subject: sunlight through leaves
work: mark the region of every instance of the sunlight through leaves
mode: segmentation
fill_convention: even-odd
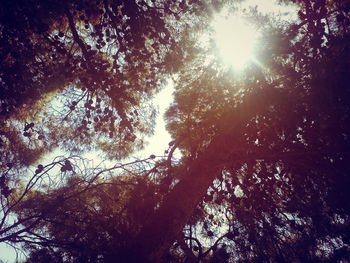
[[[241,70],[245,68],[248,64],[255,60],[254,57],[254,50],[256,46],[256,42],[258,34],[258,32],[253,25],[249,24],[246,20],[241,17],[227,14],[228,12],[224,10],[224,11],[219,14],[213,23],[213,28],[215,32],[214,37],[216,46],[218,49],[220,56],[224,63],[236,70]]]

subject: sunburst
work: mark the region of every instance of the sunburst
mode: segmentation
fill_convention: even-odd
[[[214,21],[213,23],[214,35],[215,42],[222,60],[227,64],[238,70],[244,69],[250,62],[254,61],[254,50],[256,43],[258,33],[256,29],[245,20],[237,16],[229,15],[225,15],[220,13]]]

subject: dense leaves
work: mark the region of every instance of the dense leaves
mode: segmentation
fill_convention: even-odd
[[[19,210],[19,216],[24,218],[35,213],[41,214],[46,210],[44,225],[37,224],[35,229],[37,233],[42,226],[46,228],[50,238],[37,238],[37,243],[27,243],[28,248],[35,248],[36,244],[50,248],[60,247],[59,251],[55,249],[52,257],[63,262],[123,262],[132,242],[140,228],[147,218],[144,212],[154,206],[156,201],[155,194],[152,190],[152,185],[147,184],[141,177],[137,179],[125,174],[124,179],[120,178],[113,179],[107,184],[96,181],[92,184],[73,177],[68,180],[67,184],[49,196],[39,195],[23,203]],[[47,250],[32,252],[30,260],[33,260]],[[57,210],[48,210],[49,206],[53,203],[57,206]],[[32,211],[34,201],[37,211]]]
[[[348,121],[349,83],[348,15],[343,2],[300,1],[299,21],[288,26],[272,20],[264,36],[258,60],[261,64],[246,72],[243,89],[239,80],[229,87],[236,90],[235,96],[230,96],[222,76],[218,82],[215,78],[220,72],[206,69],[203,79],[187,82],[182,79],[178,82],[177,101],[168,112],[171,128],[180,125],[181,129],[172,129],[176,137],[188,139],[183,144],[189,157],[200,156],[200,152],[207,151],[223,135],[225,141],[209,161],[214,165],[224,165],[222,172],[214,182],[199,208],[210,212],[206,218],[199,221],[194,227],[202,227],[207,231],[202,235],[212,237],[216,228],[219,243],[213,242],[210,248],[215,255],[215,249],[222,246],[234,258],[247,262],[291,262],[332,262],[348,258],[348,221],[349,209],[347,204],[349,180],[347,164],[349,160]],[[191,244],[202,240],[203,236],[190,234],[189,239]],[[221,219],[213,220],[218,211],[222,213]],[[224,152],[225,160],[215,158]],[[200,257],[204,257],[206,253],[193,252]],[[339,17],[345,20],[339,25]],[[220,229],[227,232],[221,236]]]
[[[186,30],[195,27],[198,21],[189,18],[190,14],[200,8],[196,3],[188,4],[183,1],[171,3],[144,1],[79,1],[5,1],[1,7],[1,96],[1,152],[5,156],[2,165],[11,162],[18,166],[31,164],[39,158],[40,154],[57,146],[71,152],[80,152],[85,149],[103,149],[110,158],[122,158],[132,151],[143,146],[142,134],[151,133],[155,114],[153,107],[149,102],[154,92],[160,89],[165,82],[165,75],[172,72],[180,65],[184,50],[180,45],[181,39],[186,38]]]

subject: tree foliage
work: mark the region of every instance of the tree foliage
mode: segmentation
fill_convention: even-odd
[[[219,243],[212,242],[212,252],[223,247],[234,257],[243,261],[256,262],[266,261],[287,262],[291,261],[302,262],[336,261],[348,257],[348,206],[345,201],[349,198],[345,185],[349,185],[348,172],[348,110],[349,90],[347,86],[349,57],[348,42],[348,3],[317,1],[299,1],[298,22],[287,25],[273,19],[265,20],[267,30],[263,36],[260,54],[257,59],[261,64],[250,68],[242,81],[227,85],[225,74],[214,64],[212,68],[205,67],[201,78],[184,81],[185,77],[179,80],[177,100],[168,112],[169,128],[182,144],[189,158],[201,158],[202,152],[214,151],[208,160],[214,166],[222,165],[200,208],[211,212],[200,224],[209,239],[213,239],[213,233],[222,238]],[[226,225],[227,233],[221,236],[219,229],[222,224]],[[190,236],[187,238],[198,243],[201,238]],[[235,90],[231,96],[228,87]],[[256,20],[266,19],[255,15]],[[215,217],[219,210],[221,216]]]
[[[256,56],[258,63],[250,65],[243,73],[237,74],[222,65],[213,45],[203,46],[197,43],[198,33],[194,31],[207,26],[217,1],[142,1],[117,3],[111,1],[50,3],[46,1],[20,5],[9,1],[7,14],[2,21],[2,91],[3,152],[7,153],[1,178],[2,210],[5,216],[0,226],[1,242],[23,243],[31,253],[27,262],[193,262],[340,262],[349,258],[349,146],[349,122],[350,2],[334,0],[282,1],[291,4],[297,9],[298,18],[294,21],[263,15],[253,9],[245,14],[253,22],[260,25],[261,34]],[[169,74],[174,74],[175,100],[166,113],[167,127],[173,139],[163,157],[154,156],[127,164],[118,164],[110,168],[81,168],[77,157],[59,159],[51,164],[38,166],[27,184],[23,180],[16,182],[9,175],[33,163],[41,153],[53,149],[43,143],[28,144],[26,138],[42,129],[45,141],[65,146],[69,152],[78,152],[87,145],[96,144],[112,156],[123,156],[141,145],[140,133],[147,132],[147,109],[142,108]],[[63,98],[61,104],[70,107],[68,113],[61,115],[47,109],[50,96]],[[8,224],[9,215],[17,216],[16,224]],[[112,133],[111,140],[98,138],[105,133]],[[15,183],[23,187],[11,192],[10,185]],[[33,156],[27,163],[21,161],[22,155]],[[102,124],[115,118],[109,130]],[[181,152],[181,159],[176,159],[174,153],[178,148]],[[22,95],[15,101],[11,92]],[[22,72],[19,77],[10,72]],[[43,187],[49,181],[54,183]]]
[[[165,81],[165,76],[181,64],[181,58],[184,51],[180,44],[182,38],[186,37],[186,31],[196,26],[197,21],[189,19],[189,15],[200,8],[195,2],[191,5],[182,1],[172,3],[145,1],[79,1],[5,1],[1,8],[1,148],[4,156],[3,167],[7,162],[18,166],[31,164],[39,158],[40,153],[58,146],[71,152],[80,152],[85,149],[104,149],[110,158],[123,158],[134,149],[140,149],[143,144],[142,137],[136,135],[151,133],[153,125],[154,110],[149,101],[155,91],[159,90]]]

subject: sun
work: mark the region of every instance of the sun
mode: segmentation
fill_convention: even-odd
[[[254,61],[254,49],[256,45],[257,35],[257,30],[245,20],[239,16],[227,15],[223,15],[221,12],[213,22],[214,35],[215,43],[219,51],[220,56],[224,63],[232,67],[236,70],[241,70],[245,68],[248,64]]]

